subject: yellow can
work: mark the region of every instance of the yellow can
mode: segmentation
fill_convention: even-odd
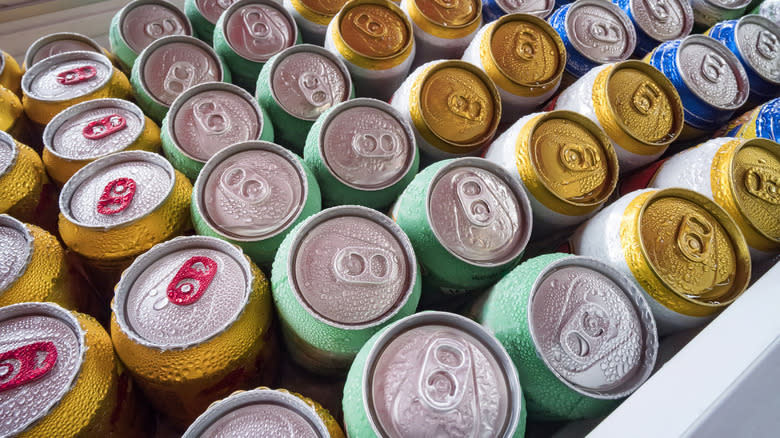
[[[0,130],[9,134],[23,143],[28,141],[27,134],[28,136],[26,119],[21,102],[18,96],[7,88],[0,86]]]
[[[20,67],[16,60],[7,53],[0,50],[0,85],[13,91],[17,96],[21,97],[21,82],[22,72]]]

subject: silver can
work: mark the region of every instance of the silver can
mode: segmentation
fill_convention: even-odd
[[[47,35],[38,39],[29,46],[25,54],[23,66],[27,69],[36,63],[51,56],[61,53],[77,51],[90,51],[102,54],[110,55],[92,39],[82,34],[70,32],[61,32]]]
[[[696,27],[707,28],[715,24],[720,21],[738,18],[742,15],[747,7],[751,2],[751,0],[690,0],[691,8],[692,6]]]

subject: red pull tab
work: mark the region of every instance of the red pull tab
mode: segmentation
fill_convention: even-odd
[[[167,288],[167,295],[170,302],[179,305],[189,305],[197,302],[206,290],[215,276],[217,269],[217,264],[213,259],[203,256],[195,256],[186,261],[169,284]]]
[[[52,369],[56,363],[58,355],[55,345],[51,342],[37,342],[9,351],[0,354],[0,392],[12,389],[38,379],[42,377]]]
[[[91,79],[97,75],[97,71],[95,67],[87,65],[64,71],[57,75],[57,81],[63,85],[73,85]]]
[[[103,138],[121,130],[127,126],[126,120],[121,116],[117,114],[113,114],[106,117],[91,122],[85,126],[82,132],[84,137],[90,140],[97,140]]]
[[[118,178],[108,183],[105,188],[98,202],[97,207],[98,212],[104,215],[110,215],[118,213],[126,209],[130,204],[136,192],[136,184],[134,180],[130,178]]]

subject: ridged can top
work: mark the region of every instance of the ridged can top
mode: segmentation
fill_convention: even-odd
[[[649,36],[656,41],[664,41],[682,38],[690,33],[694,23],[693,11],[688,0],[666,0],[660,1],[630,0],[629,7],[636,25]]]
[[[42,60],[57,54],[76,51],[90,51],[98,53],[103,53],[101,48],[95,41],[88,37],[77,33],[65,32],[51,34],[40,38],[31,44],[27,50],[24,59],[24,66],[29,69],[33,65]]]
[[[684,82],[696,96],[712,106],[725,110],[734,110],[740,107],[746,102],[749,92],[749,85],[746,72],[735,55],[728,50],[723,44],[709,37],[701,35],[690,35],[681,41],[676,56],[676,62]]]
[[[735,30],[735,40],[740,53],[744,61],[758,73],[760,77],[780,87],[780,26],[768,19],[759,15],[747,15],[738,20]]]
[[[0,295],[24,274],[33,254],[33,238],[31,234],[24,224],[11,216],[5,214],[0,216]]]
[[[264,62],[274,55],[295,44],[298,35],[297,26],[287,11],[272,0],[262,0],[258,1],[242,2],[226,11],[228,15],[224,22],[223,32],[230,47],[243,58],[257,62]]]
[[[350,2],[338,16],[338,30],[341,37],[347,46],[359,54],[371,59],[388,59],[406,51],[413,40],[412,29],[408,27],[408,21],[399,8],[394,8],[379,2]]]
[[[18,150],[14,139],[8,134],[6,132],[0,131],[0,177],[1,177],[12,168],[16,161],[18,154]]]
[[[590,60],[600,64],[615,62],[627,59],[634,51],[636,44],[636,32],[626,13],[614,4],[603,0],[581,0],[572,4],[566,15],[565,22],[566,34],[576,50]]]
[[[195,5],[197,9],[206,20],[215,25],[217,21],[222,13],[233,4],[237,2],[237,0],[195,0]]]
[[[119,31],[127,45],[136,53],[140,53],[154,41],[165,36],[178,35],[192,35],[191,23],[182,12],[166,1],[158,0],[142,0],[130,3],[120,11],[119,24]]]
[[[496,3],[508,14],[518,13],[534,15],[540,18],[547,18],[551,13],[555,7],[555,0],[496,0]]]
[[[109,59],[100,53],[79,51],[63,53],[49,57],[37,63],[27,70],[23,76],[21,86],[25,95],[40,101],[47,101],[60,102],[88,95],[106,85],[114,74],[114,68]]]
[[[446,28],[461,28],[466,27],[481,19],[481,2],[477,0],[457,0],[453,1],[441,0],[412,0],[415,6],[424,17],[439,26]]]

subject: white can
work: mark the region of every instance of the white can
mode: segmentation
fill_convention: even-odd
[[[459,59],[481,26],[482,22],[481,2],[477,0],[451,0],[447,1],[427,0],[402,0],[400,4],[401,9],[409,16],[413,25],[413,32],[417,48],[413,68],[434,60],[443,59]]]

